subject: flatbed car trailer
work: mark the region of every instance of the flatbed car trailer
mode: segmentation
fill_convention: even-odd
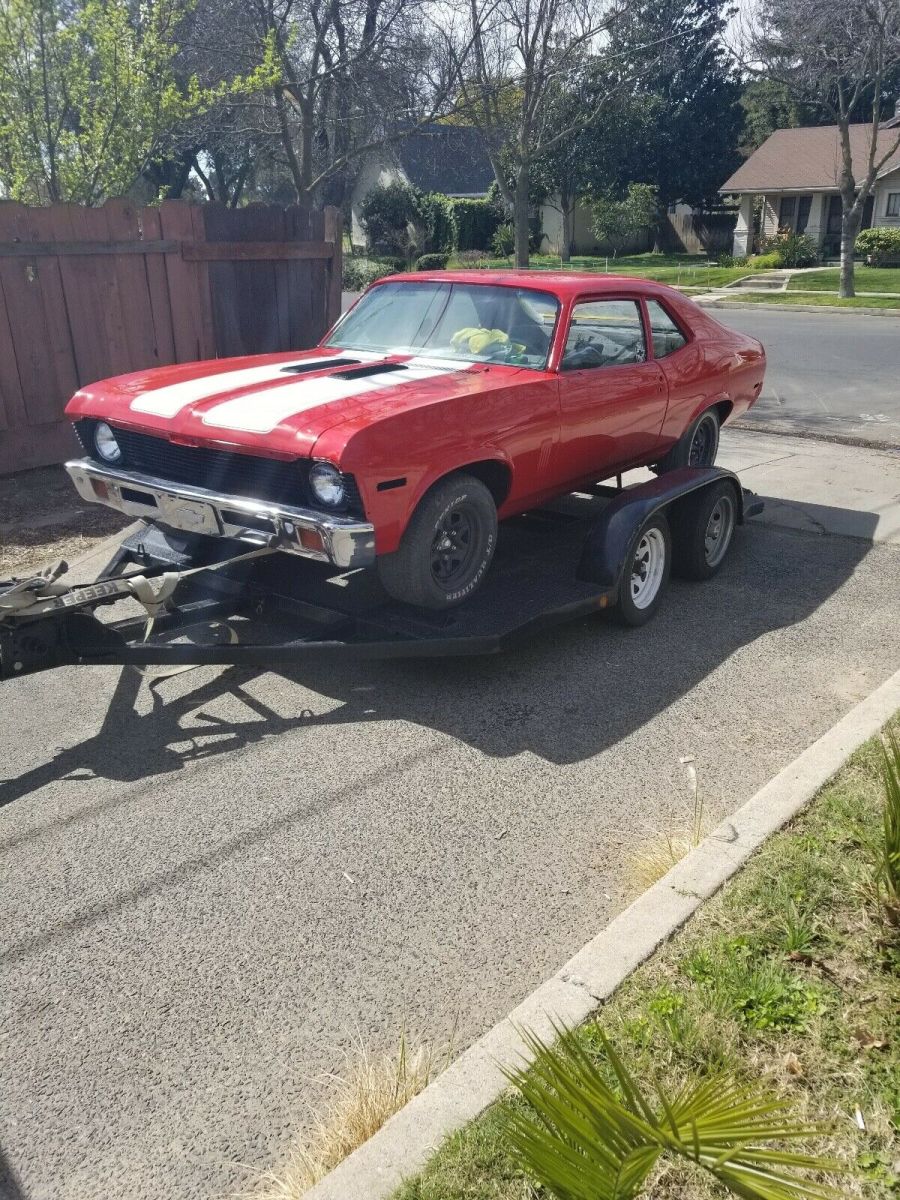
[[[528,641],[551,626],[614,608],[633,567],[640,534],[661,513],[671,528],[672,570],[697,579],[713,574],[731,543],[731,529],[719,560],[709,560],[710,497],[733,495],[733,525],[762,511],[762,502],[743,489],[735,473],[716,467],[681,468],[627,488],[600,485],[503,523],[493,566],[480,590],[459,607],[443,612],[427,612],[388,599],[372,571],[345,571],[278,553],[279,546],[261,539],[258,546],[181,534],[149,524],[128,536],[97,580],[85,585],[68,585],[61,580],[66,565],[33,578],[0,582],[0,680],[66,665],[200,666],[231,665],[277,668],[325,658],[378,659],[492,655]],[[97,610],[124,600],[137,601],[144,612],[118,620],[100,621]],[[269,640],[246,640],[246,635],[268,631]]]

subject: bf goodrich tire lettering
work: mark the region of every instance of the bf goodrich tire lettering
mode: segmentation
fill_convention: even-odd
[[[386,590],[394,599],[435,609],[447,608],[460,603],[475,592],[484,580],[496,547],[497,527],[496,507],[490,492],[479,479],[460,473],[438,482],[423,498],[413,515],[397,551],[378,559],[379,576]],[[446,571],[443,579],[434,569],[436,561]],[[452,546],[456,554],[443,553]]]

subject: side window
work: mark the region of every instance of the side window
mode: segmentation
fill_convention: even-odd
[[[576,370],[637,363],[646,361],[646,349],[639,305],[632,300],[598,300],[579,303],[574,307],[561,366],[562,370]]]
[[[687,339],[659,302],[652,300],[647,300],[647,306],[649,315],[654,357],[658,359],[671,354],[686,344]]]

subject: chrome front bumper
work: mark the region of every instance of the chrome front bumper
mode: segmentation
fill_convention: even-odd
[[[235,539],[255,545],[264,545],[276,538],[279,549],[346,568],[371,566],[375,560],[374,526],[355,518],[225,494],[185,484],[175,484],[144,474],[102,466],[89,459],[67,461],[65,467],[83,500],[108,505],[130,516],[152,520],[183,531]]]

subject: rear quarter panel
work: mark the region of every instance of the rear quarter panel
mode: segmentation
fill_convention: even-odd
[[[702,308],[686,298],[666,296],[667,303],[694,336],[687,346],[660,361],[669,382],[670,398],[663,431],[668,447],[684,433],[696,417],[713,404],[724,402],[729,406],[727,420],[738,416],[749,408],[759,395],[765,371],[765,354],[762,345],[753,338],[723,326]]]

